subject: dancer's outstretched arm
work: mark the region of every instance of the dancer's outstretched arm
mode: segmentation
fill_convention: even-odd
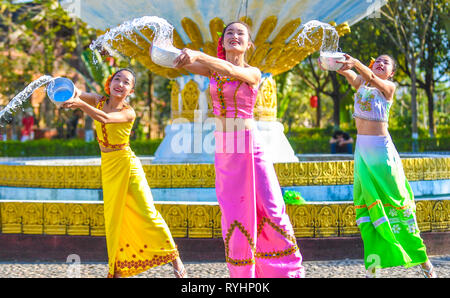
[[[65,101],[61,106],[62,108],[79,109],[86,113],[95,120],[101,123],[107,124],[108,123],[117,123],[130,122],[134,120],[136,116],[135,111],[131,108],[127,108],[122,110],[118,112],[113,112],[107,113],[93,106],[82,100],[78,97],[73,97],[75,98]]]
[[[202,75],[209,76],[214,72],[216,72],[222,75],[232,77],[247,83],[252,86],[257,87],[261,78],[261,74],[260,70],[254,67],[243,67],[235,65],[225,60],[211,56],[199,51],[194,51],[186,48],[183,49],[181,54],[175,61],[175,68],[183,68],[191,72]]]
[[[392,100],[395,92],[396,87],[394,83],[386,79],[379,78],[378,76],[373,73],[371,69],[364,65],[358,60],[346,54],[345,53],[346,60],[341,62],[342,61],[336,61],[343,64],[342,71],[347,71],[354,67],[365,81],[369,83],[383,93],[387,100]]]
[[[337,74],[338,73],[346,78],[346,79],[351,86],[356,89],[360,89],[359,88],[362,82],[362,77],[351,70],[337,70]]]
[[[78,97],[79,98],[90,105],[95,107],[101,99],[102,97],[101,95],[94,93],[90,93],[82,91],[79,89],[75,87],[74,98]]]

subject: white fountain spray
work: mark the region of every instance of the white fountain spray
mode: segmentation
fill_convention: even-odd
[[[54,78],[48,75],[44,75],[39,78],[31,83],[22,91],[15,96],[7,105],[4,109],[0,111],[0,127],[4,126],[12,121],[14,113],[21,109],[26,102],[33,93],[36,90],[42,86],[52,81]]]
[[[133,40],[134,36],[138,35],[147,42],[152,45],[152,53],[151,57],[154,62],[162,66],[171,67],[173,66],[173,61],[178,55],[180,51],[173,46],[173,31],[174,27],[164,19],[156,16],[146,16],[134,19],[130,21],[127,21],[120,25],[111,29],[103,35],[102,35],[91,43],[90,48],[93,52],[96,49],[105,49],[111,56],[113,53],[113,41],[118,42],[122,41],[126,39],[136,44],[138,43]],[[153,30],[153,41],[151,41],[143,34],[140,31],[147,28]]]
[[[318,30],[322,29],[322,37],[320,49],[320,63],[322,68],[335,71],[341,68],[342,64],[336,62],[345,60],[344,53],[338,51],[339,47],[339,37],[338,33],[334,27],[329,24],[321,22],[316,20],[313,20],[306,23],[302,26],[302,30],[298,36],[296,40],[300,47],[305,46],[305,41],[307,40],[313,44],[315,43],[309,38],[315,33],[319,31]]]
[[[313,20],[308,22],[301,26],[301,31],[297,38],[298,43],[302,48],[305,44],[306,39],[312,43],[313,43],[309,37],[314,33],[321,29],[323,30],[322,39],[320,50],[322,52],[334,52],[338,51],[339,35],[335,28],[329,24],[321,22],[316,20]]]

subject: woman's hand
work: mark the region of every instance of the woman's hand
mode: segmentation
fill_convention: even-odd
[[[343,72],[347,70],[349,70],[353,68],[358,61],[358,60],[354,58],[347,54],[344,54],[344,57],[347,59],[344,61],[336,61],[336,63],[344,64],[343,65],[338,71],[338,73]]]
[[[83,106],[84,102],[76,95],[71,99],[67,100],[62,104],[61,105],[62,108],[71,109],[75,109],[80,108]]]
[[[74,89],[74,94],[73,98],[80,98],[82,94],[82,91],[76,87]]]
[[[320,60],[320,57],[319,56],[317,62],[318,60],[318,65],[321,70],[325,71],[327,70],[323,68]]]
[[[182,68],[187,65],[194,64],[200,54],[199,52],[191,50],[187,48],[184,48],[181,52],[181,54],[175,59],[174,63],[174,67],[177,68]]]

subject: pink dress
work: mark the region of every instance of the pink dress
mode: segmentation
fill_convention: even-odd
[[[232,132],[215,132],[216,150],[215,156],[216,186],[216,193],[222,214],[222,234],[224,239],[226,260],[231,277],[242,278],[261,277],[268,278],[291,277],[304,277],[304,269],[302,265],[302,258],[285,206],[280,186],[272,162],[268,160],[261,145],[257,130],[247,130],[243,129]],[[215,74],[210,78],[210,92],[213,104],[213,113],[228,118],[253,118],[253,108],[256,102],[257,90],[252,88],[247,83]]]

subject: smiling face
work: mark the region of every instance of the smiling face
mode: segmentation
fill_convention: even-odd
[[[389,56],[385,55],[380,55],[375,61],[372,67],[372,69],[373,73],[382,79],[389,79],[394,75],[395,69],[394,61]]]
[[[113,96],[124,98],[134,92],[134,75],[128,71],[127,70],[123,70],[118,72],[113,76],[113,77],[110,84],[110,95]]]
[[[244,24],[238,23],[232,23],[225,28],[223,36],[223,46],[226,52],[245,53],[249,49],[251,45],[250,36],[248,29]]]

